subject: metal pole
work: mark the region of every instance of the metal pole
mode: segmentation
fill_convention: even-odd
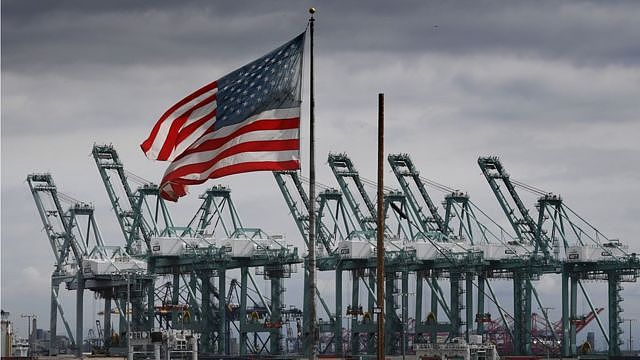
[[[58,312],[57,305],[57,295],[59,287],[59,283],[55,280],[53,274],[51,279],[50,310],[50,334],[49,353],[50,357],[58,354],[56,336],[57,338],[57,316]]]
[[[570,353],[569,334],[570,323],[569,312],[569,277],[568,269],[563,269],[562,274],[561,294],[562,300],[562,342],[561,357],[569,357]]]
[[[247,330],[247,295],[248,277],[249,267],[241,267],[241,287],[240,310],[240,322],[239,341],[239,345],[240,355],[245,355],[247,352],[247,343],[248,339]]]
[[[466,281],[465,285],[466,297],[465,301],[466,313],[466,324],[465,339],[468,343],[473,330],[473,273],[469,272],[465,274],[465,281]]]
[[[82,275],[82,271],[78,271],[77,279],[76,302],[76,343],[77,347],[76,356],[81,358],[83,349],[83,308],[84,280]],[[82,269],[82,265],[77,268]]]
[[[315,249],[316,245],[315,210],[315,129],[314,131],[315,115],[314,82],[314,29],[315,17],[314,19],[315,8],[311,7],[308,12],[312,15],[309,19],[310,39],[310,119],[309,172],[309,238],[309,262],[309,288],[306,290],[311,297],[309,319],[310,317],[310,336],[313,339],[309,358],[313,360],[317,358],[318,334],[316,319],[316,298],[315,294],[316,288],[316,258]]]
[[[572,356],[576,354],[577,343],[576,342],[576,335],[577,331],[576,327],[577,311],[577,277],[570,277],[570,317],[571,321],[569,329],[569,333],[570,355]]]
[[[622,320],[625,321],[629,323],[629,343],[628,341],[629,352],[633,351],[632,350],[632,323],[633,321],[637,321],[637,319],[626,319]]]
[[[407,344],[407,339],[408,315],[408,301],[409,291],[408,287],[409,283],[409,272],[405,269],[402,273],[402,296],[401,300],[402,302],[402,333],[402,356],[403,360],[405,359]]]
[[[385,298],[384,293],[384,227],[383,198],[384,140],[384,94],[379,92],[378,97],[378,152],[377,207],[377,284],[378,338],[377,359],[382,360],[385,358],[384,310],[384,302]]]
[[[335,322],[334,326],[335,340],[335,351],[336,355],[343,353],[342,325],[342,266],[338,264],[335,271],[335,283],[336,287],[335,296]]]
[[[110,292],[105,296],[104,309],[103,321],[104,329],[103,343],[105,349],[109,349],[111,345],[111,298],[112,296]]]
[[[131,344],[131,338],[132,340],[131,331],[131,314],[128,312],[131,307],[130,288],[130,280],[131,274],[127,272],[127,304],[124,309],[125,313],[125,316],[127,320],[127,338],[128,356],[128,360],[133,360],[133,348]]]
[[[359,354],[360,340],[360,332],[355,332],[357,325],[357,321],[358,315],[351,316],[351,352],[352,356]],[[359,307],[359,279],[358,270],[352,270],[352,298],[351,305],[354,310]]]
[[[481,314],[484,320],[485,307],[484,305],[485,291],[485,274],[478,274],[477,309],[477,314]],[[477,321],[476,334],[483,335],[484,333],[484,325],[483,321]]]
[[[226,334],[226,321],[227,323],[226,314],[226,301],[225,297],[226,291],[226,269],[221,267],[218,271],[218,282],[219,303],[218,316],[219,323],[218,330],[218,353],[221,355],[226,355],[228,350],[226,347],[226,341],[228,334]]]

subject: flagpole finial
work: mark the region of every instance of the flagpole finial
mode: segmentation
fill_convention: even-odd
[[[316,11],[315,7],[310,7],[308,11],[309,11],[309,13],[313,15]]]

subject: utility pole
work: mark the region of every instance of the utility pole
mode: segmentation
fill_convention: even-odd
[[[32,340],[31,323],[32,319],[37,319],[38,317],[37,315],[33,314],[20,314],[21,318],[27,318],[28,320],[28,356],[32,356]]]

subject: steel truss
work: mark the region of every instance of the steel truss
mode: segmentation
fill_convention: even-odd
[[[52,335],[49,346],[49,352],[52,356],[58,353],[58,346],[56,340],[58,317],[62,320],[66,333],[77,353],[81,355],[83,342],[84,289],[91,291],[104,300],[104,311],[103,328],[98,330],[103,334],[102,342],[106,348],[111,345],[111,307],[114,302],[118,307],[127,297],[127,287],[131,288],[131,296],[133,304],[139,304],[144,292],[145,285],[151,280],[142,264],[135,263],[122,248],[105,246],[94,216],[94,207],[87,203],[79,201],[59,192],[50,174],[30,174],[27,179],[56,261],[55,268],[51,277],[51,285],[50,330]],[[64,314],[64,309],[60,296],[60,286],[64,283],[67,289],[76,292],[76,322],[75,337]],[[120,270],[137,270],[135,274],[125,278]],[[72,204],[67,210],[63,211],[61,198]],[[125,309],[121,309],[121,314],[126,314]],[[120,321],[121,327],[126,321]],[[107,270],[99,270],[106,266]]]
[[[148,301],[146,330],[156,327],[193,330],[202,334],[200,348],[205,352],[230,355],[230,337],[234,331],[240,338],[239,350],[241,354],[282,354],[283,325],[294,320],[295,309],[283,310],[284,280],[296,271],[296,264],[301,262],[296,249],[286,246],[280,237],[267,235],[258,228],[244,228],[230,196],[230,189],[215,185],[201,196],[202,204],[186,226],[176,226],[163,199],[160,199],[158,186],[126,171],[115,149],[110,145],[95,145],[92,152],[122,231],[129,250],[148,262],[150,271],[155,275],[169,280],[156,285],[156,293],[162,295]],[[231,307],[225,295],[229,284],[240,287],[240,302]],[[185,249],[174,254],[157,253],[163,241],[173,241]],[[261,276],[270,283],[271,293],[269,299],[263,296],[256,280],[251,272]],[[256,249],[251,255],[237,257],[232,249],[241,242]],[[240,281],[227,279],[227,273],[233,270],[240,270]],[[258,301],[247,304],[248,291],[256,292]],[[129,181],[139,182],[139,187],[134,191]]]
[[[471,201],[468,194],[422,177],[407,154],[393,154],[387,158],[402,190],[384,189],[385,240],[385,347],[388,355],[406,353],[416,343],[481,335],[494,340],[500,330],[509,343],[501,350],[524,356],[543,351],[563,356],[577,355],[576,334],[590,321],[594,319],[608,343],[610,356],[620,354],[622,310],[622,282],[636,280],[640,271],[640,260],[616,239],[609,239],[567,206],[561,197],[511,179],[498,157],[482,157],[477,161],[512,229],[504,229]],[[102,341],[107,349],[111,344],[111,316],[113,306],[121,313],[120,333],[127,324],[127,292],[131,298],[132,331],[185,328],[201,333],[200,347],[204,352],[231,356],[231,337],[238,336],[240,355],[280,355],[311,350],[308,312],[283,305],[284,282],[303,261],[305,288],[310,273],[306,262],[278,236],[269,236],[259,229],[244,226],[232,201],[229,188],[214,185],[201,196],[201,205],[184,226],[175,226],[167,204],[160,198],[158,186],[127,171],[112,145],[95,145],[92,152],[124,238],[124,248],[104,246],[91,206],[59,193],[49,174],[31,174],[27,179],[55,258],[55,268],[51,278],[51,331],[55,335],[59,317],[79,352],[82,342],[82,298],[85,288],[105,299]],[[327,294],[314,290],[326,315],[319,324],[321,353],[339,355],[374,354],[377,329],[373,314],[376,301],[376,209],[366,187],[376,184],[362,177],[346,154],[331,154],[327,160],[340,189],[322,186],[315,199],[309,199],[299,172],[274,172],[274,178],[306,245],[310,226],[315,226],[318,241],[317,271],[332,272],[336,290]],[[562,320],[552,324],[535,288],[536,280],[554,274],[562,279]],[[609,326],[606,330],[599,316],[602,309],[594,306],[583,284],[585,280],[607,281]],[[74,333],[65,317],[59,294],[61,284],[76,292],[76,314],[79,320]],[[504,278],[512,283],[513,309],[507,310],[496,296],[492,283]],[[534,211],[528,209],[518,191],[523,189],[539,196]],[[577,298],[582,295],[592,311],[586,316],[577,315]],[[426,188],[430,187],[445,192],[441,208]],[[109,273],[96,273],[92,266],[99,263],[117,267]],[[316,201],[316,224],[309,224],[309,201]],[[486,310],[487,300],[495,305],[500,321],[494,321]],[[262,295],[257,275],[270,284],[270,296]],[[145,264],[145,268],[118,269],[116,264]],[[313,293],[304,293],[303,309],[309,308]],[[351,287],[351,298],[344,304],[343,289]],[[63,209],[60,200],[71,203],[69,209]],[[57,353],[56,343],[51,341],[51,354]],[[543,310],[541,316],[533,312],[534,306]],[[546,327],[550,332],[540,331],[538,321]],[[229,277],[239,271],[239,279]]]

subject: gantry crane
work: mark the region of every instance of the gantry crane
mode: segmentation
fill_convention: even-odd
[[[427,233],[436,231],[446,235],[450,232],[445,222],[440,214],[436,205],[432,200],[427,191],[420,177],[420,174],[407,154],[389,154],[388,161],[397,179],[401,186],[414,213],[418,214],[418,223],[421,227],[423,232]],[[429,212],[429,215],[424,214],[423,207],[419,205],[412,188],[412,183],[417,190],[424,202]]]
[[[320,322],[321,343],[319,349],[321,353],[329,353],[342,354],[348,347],[353,355],[361,353],[364,344],[365,351],[371,351],[375,345],[374,340],[376,329],[375,324],[371,319],[375,302],[375,294],[373,290],[375,279],[372,272],[366,270],[375,265],[371,258],[373,246],[369,242],[372,231],[364,231],[344,203],[341,191],[336,189],[316,184],[323,189],[318,193],[316,213],[316,233],[319,249],[317,262],[319,271],[331,271],[335,273],[336,290],[333,294],[335,298],[335,310],[330,310],[321,293],[316,288],[316,293],[329,320]],[[308,212],[309,200],[303,186],[307,181],[296,171],[274,171],[274,176],[292,216],[305,243],[308,244],[309,217]],[[345,314],[351,318],[350,339],[345,339],[343,326],[342,271],[352,272],[352,303],[347,305]],[[351,240],[355,240],[370,253],[354,255],[348,245]],[[367,290],[368,306],[364,311],[360,303],[360,287],[362,282]],[[310,349],[311,336],[303,336],[304,349]],[[310,335],[307,327],[310,320],[305,316],[303,324],[305,328],[304,335]],[[311,294],[305,294],[305,309],[309,304]],[[309,269],[305,265],[305,284]],[[387,208],[390,206],[391,202],[387,202]]]
[[[103,341],[105,348],[109,348],[111,336],[111,305],[114,300],[117,306],[124,310],[127,288],[138,290],[138,286],[151,282],[151,278],[146,273],[146,263],[131,258],[118,246],[105,246],[94,216],[94,207],[87,203],[78,201],[59,192],[50,174],[29,174],[27,180],[33,196],[56,260],[55,268],[51,280],[51,306],[50,329],[52,334],[49,346],[50,354],[58,354],[56,339],[58,314],[62,320],[68,335],[77,352],[81,355],[83,342],[83,301],[85,289],[95,292],[105,300]],[[59,293],[59,285],[65,282],[67,289],[76,291],[76,329],[74,337],[65,316]],[[72,203],[68,210],[63,211],[60,198]],[[143,295],[142,291],[130,291],[135,299]],[[126,320],[120,322],[122,328]]]
[[[385,231],[385,330],[387,334],[402,334],[408,321],[408,290],[409,267],[410,261],[404,248],[404,241],[413,241],[421,232],[415,231],[415,226],[407,215],[409,207],[406,202],[406,196],[401,192],[388,189],[382,202],[384,203]],[[377,223],[377,212],[370,197],[364,188],[365,181],[359,174],[350,158],[345,154],[329,154],[328,163],[339,185],[353,216],[367,240],[374,239]],[[407,338],[402,336],[385,336],[385,348],[389,355],[407,348]],[[393,209],[394,225],[389,224],[390,215],[389,209]],[[397,273],[400,273],[401,289],[396,288]],[[399,293],[401,298],[400,305],[396,302],[395,296]],[[396,311],[397,307],[403,309],[401,318]],[[373,273],[370,273],[370,283],[374,283]],[[350,184],[357,190],[357,196],[351,189]],[[364,203],[364,209],[360,207]]]
[[[471,333],[482,334],[489,319],[484,311],[485,296],[495,303],[516,355],[536,351],[531,342],[562,341],[561,355],[570,356],[576,352],[576,333],[586,324],[586,318],[595,320],[608,343],[610,356],[620,354],[621,282],[636,280],[640,271],[639,259],[617,240],[608,238],[565,205],[562,198],[511,179],[497,157],[480,157],[479,164],[513,230],[506,231],[475,206],[466,193],[445,187],[444,216],[424,185],[434,185],[421,177],[408,155],[390,155],[389,161],[403,192],[387,188],[384,197],[386,264],[385,303],[388,335],[386,347],[391,354],[406,349],[409,337],[418,342],[428,333],[434,342],[439,332],[458,337],[464,325],[467,339]],[[126,249],[104,245],[93,217],[93,207],[59,194],[49,174],[33,174],[27,178],[56,259],[52,282],[52,324],[61,316],[69,337],[79,346],[82,342],[81,319],[74,335],[64,316],[58,294],[60,283],[76,291],[77,309],[82,307],[82,291],[87,288],[105,298],[105,317],[114,302],[121,316],[121,332],[128,310],[122,294],[131,290],[134,330],[150,330],[156,318],[164,327],[182,327],[202,333],[202,350],[228,356],[232,332],[240,336],[240,354],[283,354],[282,343],[299,351],[310,347],[309,319],[291,326],[304,312],[283,307],[284,281],[301,261],[296,250],[285,245],[282,238],[242,224],[226,186],[213,186],[201,196],[202,204],[186,226],[175,226],[157,186],[126,171],[112,146],[96,145],[92,151],[122,232]],[[350,159],[344,154],[329,155],[329,164],[341,189],[322,187],[316,199],[309,199],[303,188],[304,179],[296,172],[278,172],[274,174],[304,242],[308,244],[309,226],[315,226],[318,240],[318,270],[335,272],[335,308],[331,310],[322,296],[318,297],[329,319],[320,323],[322,353],[355,354],[374,352],[376,325],[371,315],[375,306],[375,250],[376,210],[364,186],[374,184],[360,175]],[[543,308],[532,281],[553,274],[562,274],[563,319],[553,326],[546,315],[531,315],[534,300]],[[582,280],[607,280],[609,294],[608,303],[609,330],[605,329],[585,289]],[[500,304],[487,278],[512,278],[514,297],[514,314],[509,314]],[[538,196],[536,217],[528,211],[516,188],[534,189]],[[346,309],[342,301],[343,271],[352,273],[352,298]],[[415,322],[408,318],[410,275],[416,277]],[[577,315],[577,296],[582,292],[592,312],[584,319]],[[422,315],[423,282],[431,288],[431,314]],[[271,282],[270,298],[262,295],[252,270]],[[316,224],[309,224],[308,201],[317,201]],[[550,338],[532,325],[533,319],[545,321],[545,328],[554,329]],[[437,280],[446,276],[451,283],[448,302]],[[110,319],[105,318],[102,334],[106,345],[110,339]],[[227,272],[236,269],[240,272],[240,280],[227,281]],[[151,291],[154,277],[172,277]],[[474,286],[477,290],[477,309],[474,322],[473,301]],[[343,315],[350,317],[350,331],[343,328]],[[73,204],[67,211],[61,208],[60,198]],[[360,305],[362,285],[366,295],[365,306]],[[305,293],[304,308],[308,308],[311,294]],[[442,310],[448,322],[439,321],[438,312]],[[507,256],[494,256],[496,249]],[[134,190],[131,183],[136,181],[140,186]]]
[[[556,246],[556,256],[564,255],[562,275],[562,327],[564,334],[562,346],[562,356],[575,355],[577,345],[576,336],[581,321],[577,314],[578,286],[590,308],[608,346],[609,356],[616,356],[620,354],[622,314],[622,282],[635,282],[640,273],[640,260],[635,254],[628,252],[628,247],[616,239],[610,239],[565,204],[561,196],[555,194],[537,192],[540,196],[536,205],[539,213],[537,228],[539,234],[549,234]],[[606,331],[590,298],[583,285],[581,280],[606,280],[608,285],[608,331]]]
[[[356,201],[354,196],[345,197],[342,192],[336,189],[326,187],[318,194],[317,203],[316,225],[319,248],[318,270],[335,272],[335,311],[330,311],[320,295],[320,301],[329,317],[329,321],[320,323],[321,338],[325,344],[320,346],[320,352],[327,352],[331,350],[336,354],[342,354],[345,349],[343,342],[348,344],[352,354],[358,354],[363,350],[369,352],[373,351],[375,343],[376,324],[371,318],[375,304],[375,278],[373,272],[367,270],[375,268],[374,246],[371,242],[375,227],[375,219],[368,208],[364,213],[354,208]],[[308,210],[309,200],[303,188],[303,180],[298,172],[275,172],[274,176],[305,243],[308,243]],[[352,275],[352,304],[348,305],[346,313],[351,319],[350,339],[344,339],[344,331],[342,325],[343,312],[342,295],[342,271],[349,271]],[[402,196],[397,193],[389,193],[385,200],[385,209],[391,208],[398,214],[405,206]],[[367,289],[368,307],[364,312],[359,302],[361,282]],[[355,184],[366,197],[365,201],[371,202],[361,182]],[[404,234],[404,230],[398,226],[395,235]],[[352,168],[352,175],[359,178],[356,170]],[[395,273],[393,274],[389,283],[393,284]],[[347,197],[348,207],[342,201]],[[305,207],[301,210],[297,204],[301,204]],[[305,299],[305,306],[311,300]],[[343,186],[348,186],[345,179]],[[305,324],[310,320],[305,317]],[[393,294],[393,288],[388,293]]]
[[[173,231],[173,223],[165,202],[159,195],[159,190],[157,185],[140,178],[131,173],[127,174],[116,150],[112,145],[97,145],[93,146],[92,153],[117,219],[125,238],[127,251],[133,253],[133,246],[137,246],[137,252],[141,252],[141,248],[145,248],[144,251],[150,251],[150,237]],[[129,179],[138,181],[142,185],[133,192]]]
[[[478,163],[486,179],[509,221],[520,243],[534,247],[532,261],[537,261],[537,256],[541,253],[543,262],[548,264],[551,260],[547,238],[537,233],[535,223],[517,192],[508,174],[497,157],[492,156],[478,158]],[[514,304],[514,316],[513,339],[515,354],[531,354],[531,314],[532,294],[531,273],[527,266],[519,270],[513,272]],[[507,194],[503,193],[501,185],[507,190]]]
[[[443,327],[436,322],[438,311],[438,300],[439,286],[437,282],[438,268],[449,272],[450,282],[450,308],[443,306],[450,321],[449,337],[458,336],[461,326],[465,326],[464,336],[468,340],[473,331],[473,323],[477,324],[475,332],[482,335],[487,315],[484,311],[485,283],[489,286],[490,294],[494,293],[485,278],[490,271],[485,264],[487,259],[475,256],[479,249],[473,245],[490,244],[490,239],[501,241],[488,227],[479,221],[474,212],[468,194],[448,187],[422,177],[408,154],[390,154],[388,160],[394,174],[404,190],[412,210],[418,214],[417,218],[422,229],[429,234],[428,238],[437,239],[431,245],[419,244],[429,249],[435,249],[449,245],[460,247],[458,251],[469,253],[461,259],[453,253],[448,256],[442,256],[440,260],[434,259],[425,263],[426,269],[418,273],[418,279],[423,278],[425,273],[432,272],[429,284],[432,288],[431,311],[425,321],[421,311],[421,306],[416,306],[416,334],[430,333],[432,342],[436,342],[436,335]],[[427,191],[426,184],[432,185],[446,193],[444,204],[445,210],[444,218],[439,214],[439,210]],[[475,318],[473,312],[473,297],[474,287],[477,287],[477,312]],[[502,318],[507,317],[497,299],[493,297]],[[422,295],[422,281],[418,281],[417,295],[420,299]],[[429,211],[429,217],[420,214],[425,206]],[[426,254],[417,256],[422,260],[432,257]],[[466,310],[464,323],[461,316],[461,310]],[[416,192],[411,189],[417,189],[420,199],[416,198]],[[490,259],[493,266],[500,262]],[[466,294],[464,302],[462,298],[463,294]],[[461,288],[464,279],[464,290]],[[473,282],[477,276],[477,283]]]
[[[50,174],[30,174],[27,179],[45,230],[56,262],[51,278],[50,330],[52,335],[56,334],[58,314],[62,320],[72,345],[77,345],[65,315],[59,296],[59,288],[61,283],[69,283],[70,288],[75,279],[77,285],[78,265],[84,253],[84,249],[75,241],[71,239],[71,234],[69,217],[63,209],[58,196],[57,189]],[[57,354],[57,346],[54,335],[50,343],[50,354]]]
[[[278,171],[273,173],[274,177],[306,246],[308,249],[309,243],[309,199],[304,189],[301,177],[297,171]],[[331,341],[340,348],[342,329],[342,324],[336,321],[336,315],[329,310],[321,294],[316,287],[315,294],[304,293],[303,308],[308,309],[312,300],[312,296],[316,295],[320,301],[329,319],[324,324],[320,324],[319,333],[331,333]],[[321,217],[317,215],[316,237],[321,251],[319,252],[321,259],[324,255],[335,256],[338,238],[328,230]],[[302,347],[308,352],[315,337],[309,327],[310,321],[307,310],[303,315]],[[309,272],[307,259],[305,260],[304,287],[307,290]],[[320,208],[316,211],[320,214],[323,212],[326,202],[321,202]],[[341,203],[341,194],[335,194],[339,207]],[[319,346],[320,353],[325,352],[329,347],[325,344],[324,348]],[[341,294],[341,289],[336,291],[336,300]],[[327,199],[321,192],[319,198]],[[336,223],[336,231],[340,231]],[[302,203],[302,209],[297,205]],[[335,304],[341,304],[341,300]]]
[[[171,277],[170,304],[163,303],[157,304],[163,310],[170,308],[180,309],[189,306],[189,321],[185,322],[179,310],[163,315],[165,325],[174,328],[184,327],[201,333],[201,347],[204,351],[229,354],[229,332],[233,321],[224,297],[227,281],[226,274],[228,270],[240,269],[242,299],[249,289],[248,280],[259,293],[259,288],[249,270],[257,269],[271,285],[270,304],[260,295],[270,319],[268,323],[257,323],[248,317],[246,302],[240,302],[239,313],[240,352],[245,355],[249,351],[268,352],[273,355],[281,354],[282,332],[280,326],[267,326],[282,323],[283,279],[288,278],[300,260],[295,248],[291,249],[282,242],[282,237],[266,235],[261,229],[243,227],[231,198],[229,189],[221,186],[213,186],[201,196],[202,204],[186,226],[175,226],[157,186],[126,171],[115,149],[110,145],[95,145],[93,149],[94,157],[125,238],[128,248],[147,259],[154,274]],[[267,333],[269,346],[252,347],[247,336],[251,334]],[[137,180],[142,185],[132,192],[128,179]],[[146,251],[137,252],[135,244],[145,244]],[[148,329],[152,326],[153,317],[149,316]],[[148,314],[158,313],[155,309],[151,306]]]
[[[213,273],[200,275],[200,277],[210,277],[215,274],[219,279],[218,294],[224,294],[225,284],[225,270],[240,268],[240,302],[235,315],[229,313],[229,304],[224,305],[226,300],[218,295],[217,319],[223,319],[217,327],[223,327],[218,332],[218,347],[223,341],[227,354],[230,325],[235,327],[240,335],[240,354],[254,353],[259,354],[267,350],[266,344],[269,344],[268,350],[271,355],[281,354],[282,330],[283,316],[288,314],[282,312],[284,295],[283,279],[288,278],[295,269],[295,264],[299,263],[296,249],[291,250],[282,244],[280,236],[269,236],[259,229],[244,227],[231,198],[229,187],[215,186],[206,191],[200,198],[204,201],[186,228],[191,228],[197,220],[196,233],[211,237],[220,228],[223,239],[211,240],[221,248],[216,256],[209,248],[209,263],[219,263],[217,270]],[[257,294],[266,313],[264,321],[258,321],[247,306],[247,291],[253,291]],[[249,271],[253,268],[271,283],[271,292],[269,301],[261,294],[256,281]],[[252,247],[256,249],[249,254],[241,254],[237,251],[249,251]],[[264,340],[258,336],[262,333],[267,333],[268,339]],[[253,333],[254,343],[249,340]],[[204,272],[206,267],[199,265]],[[256,341],[262,342],[258,347]],[[249,280],[253,287],[249,287]]]
[[[590,307],[608,345],[610,355],[618,355],[620,350],[621,286],[622,281],[634,281],[638,277],[639,265],[638,258],[634,255],[626,253],[619,241],[606,238],[603,234],[576,213],[566,207],[559,195],[548,193],[511,179],[498,158],[493,156],[479,158],[478,163],[509,220],[521,241],[531,243],[535,248],[530,262],[541,264],[546,273],[562,273],[562,356],[573,356],[576,351],[577,296],[579,287]],[[526,335],[531,333],[530,303],[531,299],[530,291],[531,287],[530,279],[522,283],[523,291],[515,293],[516,315],[521,314],[525,316],[516,316],[514,327],[521,330],[515,333],[514,345],[519,353],[530,353],[531,347]],[[599,279],[608,281],[609,297],[608,295],[609,330],[607,334],[587,293],[580,279]],[[536,205],[538,212],[538,223],[534,222],[523,202],[514,188],[520,186],[535,193],[540,196]],[[509,198],[502,192],[499,182],[508,190]],[[561,240],[564,258],[560,257],[560,242]],[[510,201],[516,204],[511,207]]]
[[[484,312],[484,299],[486,294],[496,306],[506,330],[509,334],[513,333],[509,326],[508,318],[513,318],[500,304],[487,278],[510,276],[516,270],[525,265],[530,252],[529,248],[518,241],[474,204],[467,193],[446,186],[420,176],[409,155],[405,154],[391,154],[388,159],[394,173],[405,189],[409,189],[407,195],[409,202],[415,204],[413,208],[422,209],[409,184],[419,189],[423,202],[437,214],[437,210],[426,189],[426,183],[446,193],[444,203],[445,215],[442,220],[444,232],[441,236],[447,241],[462,242],[470,255],[477,254],[481,257],[471,256],[466,257],[464,266],[469,270],[464,273],[466,299],[465,303],[466,313],[465,321],[466,327],[465,336],[468,340],[473,328],[473,288],[477,287],[477,312],[475,316],[476,327],[475,334],[484,333],[484,323],[490,320],[489,314]],[[463,300],[458,300],[462,292],[453,288],[451,296],[452,307],[459,307]],[[425,329],[424,324],[420,321],[416,321],[416,330]],[[543,307],[533,286],[532,291],[539,306]],[[476,214],[477,210],[483,217],[482,222]],[[427,222],[422,228],[432,229]],[[432,312],[437,310],[432,300]],[[462,324],[454,315],[455,322]],[[485,293],[485,285],[489,291]],[[545,321],[549,321],[545,313]],[[473,280],[477,276],[477,283]],[[456,267],[451,263],[450,267]]]
[[[550,258],[548,239],[542,233],[538,233],[536,229],[536,224],[530,214],[516,190],[514,185],[498,157],[494,156],[487,156],[478,158],[478,163],[487,181],[508,219],[520,242],[534,246],[534,255],[540,252],[546,259]],[[507,190],[507,194],[503,193],[501,185]]]
[[[454,265],[456,261],[455,256],[446,255],[449,249],[445,244],[453,240],[450,236],[451,232],[445,219],[440,215],[439,210],[428,193],[418,171],[407,154],[390,154],[387,159],[392,170],[403,190],[407,200],[410,205],[411,213],[415,214],[416,222],[427,242],[414,245],[418,259],[428,257],[422,255],[421,247],[433,251],[440,252],[444,261],[440,268],[446,268],[450,281],[450,306],[445,306],[446,303],[442,300],[442,292],[437,280],[441,273],[433,268],[435,259],[431,259],[424,269],[419,270],[416,275],[416,303],[422,302],[423,290],[423,280],[430,280],[426,283],[431,287],[431,310],[428,316],[422,316],[422,306],[416,306],[416,335],[427,333],[431,334],[431,341],[436,342],[438,332],[447,331],[450,337],[458,336],[460,328],[463,324],[460,314],[472,293],[471,283],[473,276],[469,273],[462,275],[461,268]],[[449,320],[449,325],[438,321],[438,305],[440,301]],[[463,275],[467,280],[467,300],[464,304],[462,300],[462,285]],[[467,318],[467,328],[474,322]],[[420,194],[421,202],[417,198],[414,189]],[[467,305],[467,313],[473,309]],[[422,210],[426,207],[428,215]]]

